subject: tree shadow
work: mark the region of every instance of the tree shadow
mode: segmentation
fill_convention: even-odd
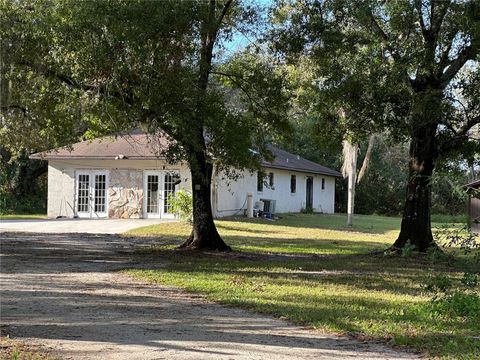
[[[62,344],[64,349],[70,347],[71,351],[64,351],[66,355],[97,357],[110,346],[114,348],[113,354],[128,353],[141,346],[144,351],[162,351],[162,355],[170,358],[223,356],[230,358],[247,353],[255,353],[258,357],[302,354],[310,356],[325,356],[342,359],[361,355],[372,359],[384,358],[387,353],[393,358],[410,358],[412,354],[398,354],[372,343],[363,343],[344,337],[337,338],[303,330],[287,323],[237,309],[227,309],[219,305],[211,304],[178,290],[136,282],[111,272],[122,268],[142,266],[155,267],[163,260],[157,256],[156,263],[144,263],[145,257],[140,257],[133,252],[134,245],[128,243],[128,239],[114,236],[97,236],[89,234],[68,234],[64,235],[3,233],[2,238],[2,283],[1,298],[3,331],[13,337],[34,339],[51,346]]]
[[[299,228],[319,229],[352,232],[356,232],[376,234],[384,234],[390,231],[399,230],[401,219],[395,217],[375,216],[374,220],[371,215],[356,215],[353,227],[346,226],[347,214],[309,214],[287,213],[283,214],[279,214],[279,220],[274,220],[258,218],[232,217],[220,219],[224,223],[234,223],[238,222],[247,223],[254,225],[262,224],[276,226],[285,226]],[[241,230],[244,228],[233,225],[229,228]]]

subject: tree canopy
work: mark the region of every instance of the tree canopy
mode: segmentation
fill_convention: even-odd
[[[471,131],[480,121],[479,73],[478,68],[480,49],[480,4],[476,1],[401,0],[392,2],[343,0],[303,1],[281,1],[274,11],[276,27],[272,38],[275,48],[284,60],[294,63],[305,57],[312,66],[313,79],[310,83],[314,97],[327,118],[351,137],[361,139],[372,133],[386,133],[393,141],[410,141],[410,158],[408,184],[401,233],[394,246],[401,247],[410,242],[421,251],[434,244],[430,227],[431,179],[435,165],[455,159],[472,159],[480,150],[478,140],[471,137]],[[345,120],[336,115],[340,109],[346,113]]]
[[[3,2],[1,6],[2,72],[2,118],[10,134],[21,121],[30,123],[32,129],[61,136],[72,127],[83,126],[87,136],[122,131],[142,126],[151,133],[174,140],[161,152],[171,161],[185,161],[192,170],[194,211],[193,231],[189,247],[228,249],[216,231],[210,208],[210,187],[214,163],[218,169],[253,168],[259,164],[259,157],[249,150],[254,146],[262,154],[268,156],[265,144],[287,127],[288,93],[285,78],[266,55],[254,56],[247,52],[231,57],[222,56],[226,43],[238,29],[247,29],[257,18],[256,6],[233,0],[215,1],[127,1],[89,2],[67,1],[43,1]]]

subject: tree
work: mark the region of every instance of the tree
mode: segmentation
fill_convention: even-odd
[[[479,143],[470,137],[471,129],[480,122],[480,77],[478,69],[480,45],[480,2],[472,0],[459,2],[428,0],[402,0],[398,1],[313,0],[303,2],[281,1],[275,12],[274,44],[287,61],[295,61],[301,55],[308,57],[315,68],[316,82],[312,85],[322,103],[336,109],[342,108],[349,115],[346,122],[338,124],[360,139],[374,133],[387,133],[394,142],[409,141],[409,174],[400,235],[392,247],[401,248],[409,242],[422,252],[434,244],[430,219],[432,174],[439,163],[459,158],[470,159],[479,151]]]
[[[172,140],[161,152],[172,162],[184,161],[190,166],[193,188],[193,222],[191,235],[182,246],[188,248],[222,250],[229,249],[218,233],[213,220],[211,205],[211,180],[214,169],[227,171],[258,166],[259,158],[250,150],[254,144],[260,154],[269,156],[265,144],[286,126],[285,114],[288,101],[284,78],[274,67],[271,59],[246,53],[227,58],[225,54],[226,44],[236,29],[246,30],[256,19],[255,8],[234,0],[186,1],[125,1],[88,2],[68,1],[43,1],[3,2],[1,28],[3,69],[10,69],[4,82],[13,81],[14,94],[20,94],[22,89],[38,83],[43,84],[38,91],[53,95],[50,107],[79,110],[73,119],[84,121],[90,135],[144,126],[151,133]],[[35,96],[19,97],[22,103],[11,97],[6,105],[10,107],[20,105],[27,113],[49,118],[45,128],[52,131],[63,126],[63,118],[45,111],[45,107],[35,102]]]

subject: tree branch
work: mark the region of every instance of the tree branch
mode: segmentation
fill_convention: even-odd
[[[110,96],[118,99],[130,105],[134,104],[134,97],[131,93],[126,96],[119,92],[109,90],[103,85],[98,86],[86,84],[82,84],[76,81],[72,78],[66,75],[46,66],[42,64],[34,64],[28,61],[24,60],[19,62],[19,64],[27,67],[46,77],[46,78],[55,79],[67,85],[69,88],[74,89],[82,90],[88,92],[94,91],[99,93],[105,96]]]
[[[446,125],[449,130],[454,133],[453,137],[449,137],[446,140],[439,144],[439,153],[442,157],[453,151],[460,150],[465,143],[465,141],[468,141],[468,132],[475,126],[480,123],[480,114],[467,120],[464,125],[457,129],[455,129],[450,125]]]
[[[228,12],[231,5],[232,5],[233,1],[234,0],[228,0],[224,5],[224,6],[217,21],[216,31],[217,33],[219,29],[224,18]]]
[[[400,64],[402,62],[401,58],[392,46],[391,42],[388,36],[378,23],[371,9],[369,7],[368,13],[370,20],[371,30],[378,36],[382,39],[387,49],[390,53],[394,60],[395,61]],[[404,75],[407,83],[411,86],[413,86],[413,82],[406,71]]]
[[[239,89],[243,92],[252,103],[257,105],[257,106],[273,116],[273,115],[277,115],[275,113],[271,111],[269,107],[263,104],[254,98],[245,88],[241,83],[241,80],[245,80],[242,77],[235,74],[230,74],[222,72],[217,71],[213,71],[212,74],[228,77],[231,81],[237,85]]]
[[[449,59],[448,57],[453,45],[453,42],[456,36],[457,32],[453,31],[446,37],[447,41],[447,43],[446,47],[444,47],[439,61],[439,65],[440,71],[443,71],[447,64]],[[443,75],[440,72],[439,76]]]
[[[422,8],[423,3],[422,0],[415,0],[414,5],[416,10],[417,10],[421,31],[424,39],[426,43],[430,43],[431,37],[429,31],[426,27],[425,24],[423,17],[423,13]]]
[[[455,136],[463,136],[467,134],[469,130],[471,130],[475,125],[480,124],[480,115],[479,115],[477,116],[476,116],[467,120],[464,125],[460,127],[456,132],[455,130]]]
[[[434,0],[432,0],[431,5],[432,3],[432,10],[431,14],[432,18],[431,23],[431,32],[434,38],[437,39],[442,25],[449,8],[451,4],[451,0],[446,0],[438,1],[439,6],[440,4],[440,9],[438,13],[435,17],[434,15],[435,9],[434,3],[436,6],[437,2]]]
[[[455,77],[458,72],[465,64],[468,60],[473,60],[476,54],[476,51],[474,51],[472,45],[469,45],[462,50],[455,59],[450,62],[449,63],[446,68],[443,72],[440,78],[440,81],[443,88]]]

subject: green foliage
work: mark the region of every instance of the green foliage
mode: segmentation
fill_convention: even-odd
[[[47,167],[46,162],[28,160],[28,154],[24,151],[20,152],[14,157],[4,149],[9,158],[0,158],[0,214],[19,213],[46,213],[47,176],[46,175]]]
[[[192,223],[193,211],[193,200],[191,192],[189,192],[183,189],[181,189],[174,193],[176,194],[169,194],[168,202],[171,206],[171,211],[179,217],[183,221],[188,223]]]
[[[406,245],[401,249],[401,256],[405,258],[407,258],[411,257],[416,248],[417,247],[409,242],[411,241],[407,241]]]
[[[18,129],[26,119],[34,125],[37,132],[66,136],[79,127],[90,136],[142,127],[153,133],[159,133],[176,141],[161,150],[172,161],[186,160],[192,168],[198,166],[192,157],[193,152],[203,151],[208,161],[214,161],[220,166],[253,167],[258,165],[258,159],[249,151],[253,143],[258,145],[260,152],[265,152],[264,142],[272,140],[272,134],[285,127],[285,113],[288,103],[285,77],[276,68],[271,59],[246,53],[229,58],[221,56],[234,28],[244,28],[258,20],[255,6],[240,1],[234,2],[216,1],[212,10],[207,2],[170,0],[161,2],[141,1],[59,2],[41,1],[3,2],[0,9],[4,18],[1,30],[4,68],[11,68],[2,84],[10,83],[9,102],[29,109],[26,115],[14,107],[6,114],[6,120]]]
[[[475,321],[480,321],[480,295],[475,293],[466,293],[461,291],[457,291],[452,293],[443,295],[432,300],[430,309],[435,314],[451,317],[467,317]]]
[[[475,0],[457,2],[428,0],[412,1],[314,1],[279,0],[272,10],[274,17],[270,40],[273,47],[286,62],[301,69],[308,63],[308,71],[299,83],[298,114],[306,113],[317,120],[323,138],[330,136],[337,144],[340,137],[355,143],[362,143],[372,134],[384,134],[393,145],[409,143],[408,156],[402,164],[405,168],[403,180],[398,167],[388,165],[371,172],[370,179],[377,178],[369,188],[367,177],[355,192],[360,196],[370,197],[367,202],[357,199],[362,212],[368,213],[374,209],[395,215],[404,203],[405,223],[398,238],[400,248],[408,238],[422,248],[431,238],[429,223],[430,193],[435,168],[463,160],[472,163],[479,160],[480,144],[473,134],[476,125],[480,123],[479,69],[480,53],[480,4]],[[435,211],[457,214],[462,207],[457,195],[451,196],[453,187],[440,182],[434,188],[446,205],[439,204]],[[381,169],[388,173],[391,167],[395,174],[384,174],[392,180],[381,184]],[[395,193],[401,186],[405,189],[403,201],[395,201],[399,198]]]
[[[314,212],[314,208],[312,207],[305,207],[307,208],[302,208],[300,211],[300,213],[305,214],[313,214]]]
[[[444,274],[437,274],[428,281],[425,288],[435,294],[429,303],[425,307],[432,316],[436,316],[454,318],[460,317],[467,318],[471,321],[480,321],[480,290],[478,280],[480,269],[480,245],[478,242],[478,237],[466,228],[453,228],[444,226],[435,232],[435,242],[444,248],[456,248],[461,250],[468,258],[466,270],[459,282],[455,282],[453,278]]]

